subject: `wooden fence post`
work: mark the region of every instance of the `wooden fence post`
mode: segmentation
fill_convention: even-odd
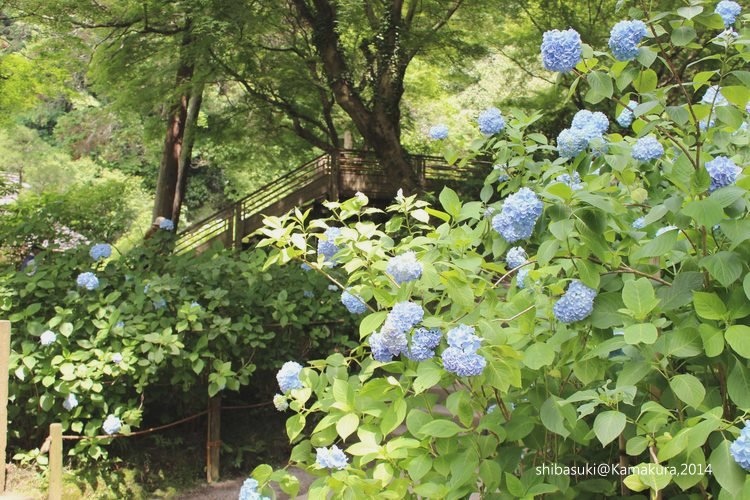
[[[221,404],[221,393],[209,398],[208,411],[207,434],[206,452],[207,456],[206,463],[207,483],[218,481],[220,474],[220,458],[221,438],[220,434]]]
[[[2,464],[0,464],[0,493],[5,492],[6,472],[7,423],[7,407],[9,378],[8,380],[11,329],[11,322],[2,320],[0,323],[0,456],[2,459]]]
[[[49,468],[49,483],[48,496],[49,500],[61,500],[63,487],[63,457],[62,434],[62,424],[58,423],[50,424],[50,433]]]

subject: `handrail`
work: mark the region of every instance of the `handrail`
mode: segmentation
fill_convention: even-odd
[[[282,200],[292,196],[302,199],[319,196],[321,187],[318,182],[327,177],[330,183],[327,196],[337,196],[340,181],[339,172],[356,175],[381,177],[385,174],[374,152],[348,149],[331,154],[324,154],[286,173],[231,204],[196,222],[178,233],[175,251],[179,253],[205,245],[218,238],[222,238],[225,244],[237,246],[246,233],[245,221],[275,205],[278,211],[283,204]],[[409,155],[410,160],[422,182],[441,180],[453,181],[474,168],[460,168],[448,165],[442,157],[430,155]],[[303,191],[308,187],[318,190],[314,193]]]

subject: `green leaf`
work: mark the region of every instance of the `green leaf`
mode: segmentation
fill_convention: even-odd
[[[641,343],[648,344],[654,344],[658,338],[658,333],[656,327],[650,323],[641,323],[628,326],[624,330],[624,338],[627,344],[635,345]]]
[[[540,415],[542,423],[547,429],[567,439],[571,432],[565,427],[565,419],[561,410],[560,405],[569,403],[560,402],[559,398],[552,396],[543,403],[540,411]]]
[[[694,6],[684,7],[677,8],[677,14],[686,19],[691,19],[704,11],[704,7],[699,5]]]
[[[465,430],[463,429],[455,423],[451,421],[443,419],[436,420],[433,420],[420,427],[419,432],[422,436],[440,438],[446,438],[454,436]]]
[[[706,393],[705,389],[698,378],[690,374],[682,374],[674,376],[669,383],[672,390],[679,399],[688,405],[697,409],[704,398]]]
[[[296,414],[287,419],[286,424],[286,430],[288,437],[290,441],[294,441],[296,438],[302,431],[305,425],[306,421],[304,415]]]
[[[635,251],[631,255],[631,260],[638,260],[650,257],[659,257],[667,255],[674,247],[680,231],[668,231],[658,236],[641,247],[635,247]]]
[[[748,273],[743,280],[743,287],[745,294],[748,299],[750,299],[750,273]]]
[[[657,75],[655,71],[651,69],[646,69],[638,73],[640,74],[636,77],[633,82],[633,87],[640,93],[647,93],[655,90],[658,84],[658,79]]]
[[[750,89],[744,86],[721,86],[721,94],[731,103],[741,108],[744,108],[750,99]]]
[[[383,435],[387,435],[397,428],[398,426],[402,424],[406,416],[407,406],[406,402],[402,399],[396,399],[388,408],[384,413],[380,425],[380,429]]]
[[[444,371],[431,360],[427,360],[419,364],[417,370],[417,376],[412,386],[416,394],[419,394],[439,383]]]
[[[545,366],[551,365],[554,360],[555,352],[553,348],[548,344],[539,342],[528,347],[524,353],[523,362],[525,365],[533,370],[537,370]]]
[[[726,342],[731,346],[733,350],[746,359],[750,359],[750,327],[743,325],[733,325],[728,328],[725,335]]]
[[[444,210],[455,219],[459,217],[461,210],[461,203],[455,191],[448,187],[444,187],[439,196],[439,200]]]
[[[410,461],[407,467],[407,471],[412,479],[416,482],[420,481],[431,469],[433,461],[429,455],[423,454],[415,457]]]
[[[713,474],[720,486],[734,497],[738,495],[742,489],[745,481],[746,473],[735,461],[731,454],[729,449],[731,443],[727,440],[723,440],[712,452],[709,459]]]
[[[693,300],[693,291],[702,289],[703,285],[703,273],[693,271],[679,272],[674,278],[671,286],[660,287],[657,291],[657,295],[661,301],[660,304],[660,309],[664,311],[673,310],[688,304]]]
[[[378,311],[370,314],[363,319],[359,327],[360,339],[373,332],[384,322],[387,315],[387,311]]]
[[[628,281],[624,284],[622,294],[623,301],[625,305],[634,315],[637,320],[643,320],[648,314],[660,302],[656,298],[653,286],[647,278],[643,277],[633,281]]]
[[[693,303],[696,313],[701,317],[705,319],[716,320],[720,320],[726,317],[727,313],[726,305],[716,293],[710,292],[693,292]]]
[[[688,215],[695,220],[697,224],[708,227],[712,227],[725,218],[725,215],[721,205],[713,199],[709,198],[706,198],[701,200],[693,201],[687,204],[683,210],[684,214]]]
[[[626,424],[626,417],[624,413],[616,411],[605,411],[597,415],[594,422],[593,427],[596,436],[603,446],[605,446],[616,439],[624,431]]]
[[[731,400],[741,409],[746,411],[750,411],[750,393],[747,388],[750,387],[750,373],[748,369],[743,366],[741,362],[736,362],[727,379],[727,391]]]
[[[708,270],[709,274],[723,286],[728,287],[741,276],[743,269],[743,261],[737,253],[728,251],[722,251],[702,258],[699,262],[701,266]]]
[[[359,424],[359,418],[356,414],[352,413],[348,413],[341,417],[336,424],[336,430],[339,436],[345,441],[351,434],[355,432]]]
[[[592,71],[587,76],[587,80],[590,86],[591,91],[587,93],[586,100],[594,104],[606,98],[612,97],[613,93],[613,86],[611,77],[606,73],[599,71]]]
[[[680,26],[673,31],[671,35],[672,43],[676,46],[684,46],[688,44],[696,38],[697,34],[694,28],[690,26]]]

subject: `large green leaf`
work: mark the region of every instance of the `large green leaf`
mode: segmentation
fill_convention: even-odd
[[[706,392],[704,387],[698,378],[690,374],[680,374],[673,377],[669,383],[672,390],[679,399],[688,405],[697,408],[705,397]]]
[[[617,438],[622,433],[625,428],[626,422],[626,417],[624,413],[616,411],[604,411],[606,412],[599,413],[595,419],[593,427],[596,436],[603,446],[605,446]]]
[[[721,487],[735,497],[739,494],[743,487],[745,481],[746,473],[743,469],[738,466],[731,454],[729,449],[731,444],[728,440],[724,440],[714,449],[709,458],[709,462],[712,467],[712,472]]]
[[[746,359],[750,359],[750,327],[743,325],[733,325],[728,328],[725,335],[726,342],[732,347],[732,349]]]
[[[723,286],[728,287],[741,276],[743,269],[743,261],[737,253],[728,251],[720,251],[715,254],[707,256],[701,259],[700,265],[708,270],[709,274]]]
[[[653,286],[647,278],[643,277],[633,281],[629,281],[624,284],[622,294],[623,301],[625,305],[634,315],[637,320],[641,320],[645,318],[652,309],[657,305],[659,301],[655,296]]]

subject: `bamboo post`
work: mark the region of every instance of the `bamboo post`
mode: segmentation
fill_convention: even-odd
[[[212,483],[219,480],[220,472],[220,448],[221,444],[220,433],[221,405],[221,397],[219,393],[217,395],[209,398],[208,411],[207,435],[206,452],[207,454],[206,463],[207,483]]]
[[[2,464],[0,464],[0,493],[5,492],[6,472],[7,423],[8,386],[9,382],[8,376],[9,370],[10,339],[11,331],[11,322],[2,320],[0,323],[0,456],[2,459]]]
[[[63,473],[63,465],[62,424],[58,423],[54,423],[50,425],[50,438],[51,440],[49,454],[49,483],[48,496],[49,500],[62,500],[63,483],[62,479]]]

